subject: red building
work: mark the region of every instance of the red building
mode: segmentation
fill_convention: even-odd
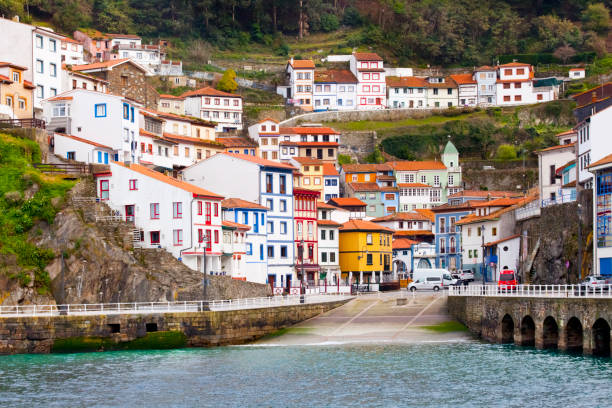
[[[302,283],[304,280],[303,272],[310,287],[316,284],[319,278],[318,249],[318,240],[317,221],[318,217],[317,204],[321,192],[305,189],[293,189],[294,203],[294,218],[295,226],[294,230],[295,242],[295,250],[297,255],[295,259],[295,265],[298,278]]]

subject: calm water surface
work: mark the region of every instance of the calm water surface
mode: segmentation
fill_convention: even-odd
[[[592,358],[514,347],[467,342],[448,344],[391,345],[382,346],[366,345],[275,347],[250,346],[164,351],[91,353],[56,355],[24,355],[0,357],[0,407],[141,407],[273,407],[336,407],[353,406],[394,407],[399,406],[422,407],[608,407],[612,406],[612,360]]]

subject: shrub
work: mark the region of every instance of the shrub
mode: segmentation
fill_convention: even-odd
[[[512,160],[517,158],[517,153],[515,147],[512,145],[507,144],[503,144],[498,147],[496,155],[496,158],[500,160]]]
[[[328,32],[334,31],[338,29],[339,25],[339,22],[337,17],[333,14],[329,13],[326,13],[321,16],[321,27],[323,31]]]
[[[349,155],[339,154],[338,155],[338,164],[341,165],[347,164],[351,164],[353,161]]]

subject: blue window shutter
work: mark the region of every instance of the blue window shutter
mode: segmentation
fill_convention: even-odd
[[[263,260],[264,258],[264,248],[263,244],[260,244],[260,260]]]
[[[102,152],[98,151],[97,154],[98,160],[97,158],[98,162],[98,163],[102,163]]]
[[[600,275],[612,275],[612,258],[608,257],[609,258],[600,258],[600,272],[599,270]]]
[[[135,112],[134,107],[132,107],[130,108],[131,116],[131,121],[133,124],[135,120],[134,116]]]
[[[106,151],[104,154],[104,164],[108,164],[109,160],[109,155]]]

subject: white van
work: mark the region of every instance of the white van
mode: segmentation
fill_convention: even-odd
[[[447,269],[443,268],[434,268],[418,269],[419,268],[413,270],[412,276],[412,280],[415,281],[419,280],[419,281],[423,282],[427,281],[427,278],[436,277],[440,278],[441,283],[443,288],[451,286],[454,281],[450,273]]]

